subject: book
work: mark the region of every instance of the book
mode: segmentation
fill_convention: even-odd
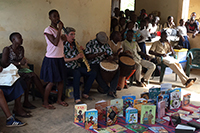
[[[155,124],[156,109],[156,105],[142,105],[141,109],[141,113],[140,122],[142,124]]]
[[[74,122],[79,123],[84,123],[85,121],[85,114],[84,116],[86,109],[87,111],[87,105],[85,104],[77,104],[75,105],[74,116]]]
[[[164,100],[159,102],[158,101],[157,108],[158,112],[157,110],[157,117],[159,118],[163,118],[161,117],[165,116],[165,101]]]
[[[157,105],[158,103],[158,102],[163,101],[165,101],[165,108],[169,108],[169,94],[161,94],[157,96]]]
[[[151,99],[155,101],[157,100],[157,97],[160,93],[160,88],[155,88],[153,87],[149,89],[149,99]]]
[[[180,118],[183,120],[188,121],[188,122],[192,120],[193,118],[190,117],[186,114],[180,114]]]
[[[197,128],[186,125],[178,124],[175,129],[175,132],[178,133],[193,133],[196,129]]]
[[[126,110],[126,123],[130,123],[129,124],[133,123],[137,123],[138,121],[138,110],[134,108],[130,107],[129,106]]]
[[[106,116],[106,107],[110,105],[107,104],[109,104],[106,100],[102,100],[95,103],[95,109],[97,109],[98,113],[98,120],[105,120]]]
[[[158,118],[156,118],[156,122],[162,124],[166,122],[165,120]],[[170,118],[169,119],[170,121]]]
[[[91,110],[87,110],[85,113],[85,129],[97,129],[98,127],[98,111],[95,109],[89,109]]]
[[[98,129],[93,129],[95,132],[100,133],[111,133],[105,129],[107,128],[96,128]]]
[[[187,114],[187,115],[191,113],[189,111],[179,110],[178,109],[177,113],[182,114]]]
[[[149,130],[153,131],[155,133],[168,133],[168,131],[162,126],[157,126],[153,127],[149,127]]]
[[[147,104],[148,101],[146,99],[142,98],[134,100],[134,105],[132,106],[138,110],[138,115],[140,115],[141,111],[141,106]]]
[[[139,124],[135,123],[134,124],[130,124],[125,126],[127,128],[137,133],[142,133],[147,130],[149,129]]]
[[[199,112],[200,110],[197,108],[195,108],[190,106],[189,107],[190,103],[191,94],[189,93],[184,95],[183,96],[182,109],[188,111],[192,113],[197,112]]]
[[[123,115],[125,118],[125,112],[128,107],[133,107],[134,100],[136,99],[136,96],[130,95],[125,95],[127,96],[122,96],[123,102]]]
[[[106,126],[109,126],[117,123],[117,112],[116,114],[117,110],[117,107],[115,106],[107,106],[106,109],[106,116],[105,123],[106,121]]]
[[[115,100],[111,100],[110,103],[111,106],[116,106],[118,110],[117,113],[118,117],[123,117],[123,99],[113,99]]]
[[[110,133],[119,133],[120,131],[120,133],[126,130],[128,130],[122,126],[121,126],[117,124],[116,125],[110,126],[105,129]]]
[[[170,107],[169,105],[170,109],[176,109],[180,107],[181,105],[181,88],[178,88],[174,89],[174,91],[170,93]]]

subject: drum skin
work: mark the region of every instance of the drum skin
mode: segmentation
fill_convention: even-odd
[[[129,76],[132,70],[134,69],[135,63],[131,56],[123,53],[124,54],[120,54],[119,57],[119,62],[120,72],[120,76],[125,76],[125,77]],[[132,65],[125,64],[124,62],[120,60],[120,57],[126,57],[130,58],[130,62],[133,62]]]
[[[117,63],[113,62],[111,63],[106,60],[105,60],[101,62],[100,63],[100,72],[103,79],[106,83],[110,83],[115,75],[119,67]],[[115,68],[110,70],[107,68],[103,67],[103,65],[102,64],[106,62],[110,64],[108,65],[112,65],[110,66],[114,65],[115,67]]]

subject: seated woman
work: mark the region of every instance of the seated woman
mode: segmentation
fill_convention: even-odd
[[[21,96],[24,92],[20,81],[22,80],[20,79],[19,79],[11,86],[4,86],[0,84],[0,106],[5,114],[7,119],[6,122],[6,126],[9,127],[23,126],[27,123],[24,123],[14,118],[11,113],[8,107],[7,102],[9,102],[13,100],[15,100],[15,102],[13,112],[14,112],[16,116],[29,117],[33,116],[32,115],[24,110],[23,109],[21,105]],[[1,73],[3,69],[0,65],[0,75],[1,77]]]
[[[164,28],[168,28],[172,29],[175,28],[175,23],[173,21],[173,17],[172,16],[168,16],[167,21],[164,25]]]
[[[15,65],[19,70],[19,74],[24,81],[25,81],[27,85],[27,89],[25,89],[25,93],[23,107],[30,109],[32,109],[36,108],[35,106],[30,103],[28,99],[28,95],[31,83],[32,82],[34,82],[36,86],[39,90],[43,97],[44,93],[44,89],[42,84],[40,80],[36,74],[29,69],[25,68],[23,68],[21,67],[27,64],[27,61],[25,57],[24,56],[24,49],[22,45],[23,41],[21,34],[17,32],[15,32],[10,35],[10,40],[12,43],[11,45],[4,48],[3,51],[2,56],[2,60],[1,62],[3,67],[6,67],[10,65],[11,63]]]

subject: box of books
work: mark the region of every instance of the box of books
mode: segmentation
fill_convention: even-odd
[[[126,123],[130,123],[129,124],[133,123],[137,123],[138,121],[138,110],[134,108],[130,107],[129,106],[126,110]]]
[[[84,123],[85,121],[85,112],[87,109],[87,105],[85,104],[77,104],[75,105],[74,114],[74,122],[79,123]]]
[[[98,127],[98,111],[95,109],[89,109],[91,110],[87,110],[85,113],[85,129],[97,129]]]

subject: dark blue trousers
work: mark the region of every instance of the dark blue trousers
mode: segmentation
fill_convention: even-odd
[[[73,77],[73,82],[74,94],[74,98],[75,100],[80,99],[80,89],[79,87],[80,83],[80,79],[83,75],[85,77],[86,81],[85,81],[83,94],[87,94],[88,95],[94,80],[96,76],[96,72],[94,71],[87,72],[87,68],[85,67],[80,67],[76,69],[72,69],[66,68],[65,70],[68,78],[69,77]]]

